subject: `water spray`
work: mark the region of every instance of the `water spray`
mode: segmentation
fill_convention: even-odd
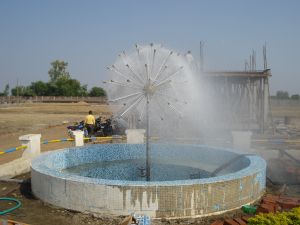
[[[112,79],[104,83],[116,86],[119,88],[117,89],[112,89],[114,98],[108,102],[122,104],[123,106],[116,115],[117,118],[129,118],[131,113],[135,111],[139,112],[138,121],[141,122],[145,119],[146,131],[146,164],[145,173],[141,170],[141,176],[145,175],[147,181],[151,181],[151,163],[150,132],[151,127],[150,122],[150,113],[152,102],[156,102],[160,110],[159,111],[167,115],[165,108],[171,112],[173,112],[181,118],[183,113],[177,108],[177,104],[181,104],[186,101],[181,101],[171,92],[175,90],[172,85],[178,74],[183,70],[183,66],[177,65],[179,63],[171,57],[179,57],[179,54],[173,52],[152,43],[150,45],[144,46],[136,44],[134,53],[128,55],[123,51],[119,56],[121,61],[114,64],[110,67],[108,67],[108,70],[117,75],[116,79]],[[159,120],[161,121],[165,120],[165,116],[159,115]],[[116,94],[118,95],[121,91],[121,95],[115,98]],[[156,60],[156,57],[160,57],[161,60]],[[136,90],[136,92],[132,92],[132,90]]]

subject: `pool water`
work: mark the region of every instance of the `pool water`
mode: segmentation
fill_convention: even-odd
[[[81,176],[100,179],[118,180],[141,181],[145,181],[146,179],[141,170],[145,170],[145,159],[130,159],[126,160],[121,160],[105,161],[89,163],[82,164],[75,166],[66,168],[61,171],[76,175]],[[206,178],[210,176],[210,173],[204,170],[198,168],[180,165],[177,165],[171,162],[156,160],[152,161],[151,168],[151,181],[167,181],[178,180],[195,179]]]

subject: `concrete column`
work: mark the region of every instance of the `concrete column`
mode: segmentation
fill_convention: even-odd
[[[84,144],[84,138],[83,140],[84,136],[84,132],[80,130],[74,130],[76,131],[72,131],[72,134],[75,140],[75,145],[76,147],[83,146]]]
[[[264,109],[264,124],[267,124],[268,123],[269,109],[269,85],[268,78],[264,78],[264,107],[263,105]]]
[[[21,136],[20,135],[19,139],[21,142],[22,146],[26,146],[27,147],[23,153],[22,157],[27,158],[32,158],[40,154],[40,144],[41,134],[29,134]]]
[[[127,139],[127,143],[132,144],[139,144],[144,143],[145,130],[143,129],[128,129],[125,131]]]

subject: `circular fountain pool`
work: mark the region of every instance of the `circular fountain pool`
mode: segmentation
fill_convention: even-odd
[[[145,161],[145,145],[107,144],[105,145],[94,145],[78,148],[72,148],[46,153],[35,159],[32,163],[32,190],[35,195],[46,202],[69,209],[94,213],[121,215],[126,215],[133,212],[146,214],[153,217],[192,217],[208,215],[231,210],[256,200],[263,194],[265,187],[265,178],[266,164],[264,160],[258,156],[252,155],[241,156],[227,149],[215,148],[197,145],[161,144],[152,144],[151,158],[152,162],[151,173],[151,181],[147,182],[143,172]]]

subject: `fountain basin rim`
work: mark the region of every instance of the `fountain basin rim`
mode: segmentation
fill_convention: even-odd
[[[141,181],[119,180],[114,180],[93,178],[87,177],[61,172],[53,168],[42,166],[40,162],[46,160],[47,156],[59,152],[71,150],[67,148],[44,153],[33,160],[31,164],[31,169],[39,173],[41,173],[51,177],[59,178],[65,180],[76,182],[83,182],[89,184],[95,184],[117,186],[169,186],[188,185],[192,185],[214,183],[227,181],[239,179],[253,174],[254,173],[259,172],[262,168],[266,168],[266,164],[265,160],[260,157],[256,155],[245,155],[244,157],[248,159],[250,162],[248,166],[238,171],[231,173],[223,175],[213,177],[197,179],[176,180],[170,181]],[[226,151],[238,154],[237,152],[232,149],[224,148],[213,147],[205,145],[187,144],[178,144],[183,146],[200,147],[204,147],[208,148],[212,150]],[[76,147],[76,149],[83,149],[87,147],[85,146],[81,147]],[[103,145],[114,145],[112,144],[100,144]]]

